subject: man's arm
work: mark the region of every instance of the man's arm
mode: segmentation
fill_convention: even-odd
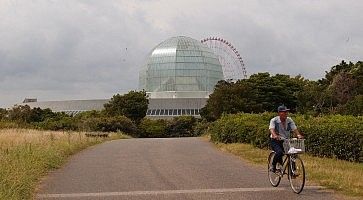
[[[294,135],[296,135],[299,139],[303,139],[305,137],[297,130],[299,129],[294,129],[293,131]]]
[[[279,137],[279,133],[276,132],[275,125],[275,118],[272,118],[270,121],[269,129],[271,134],[271,138],[276,139],[280,138]]]
[[[269,128],[271,135],[271,137],[274,139],[278,139],[279,138],[279,134],[276,132],[275,128],[271,128],[270,130]]]
[[[294,135],[300,139],[304,138],[303,137],[303,135],[299,132],[295,123],[291,118],[288,118],[288,119],[290,122],[290,126],[292,130]]]

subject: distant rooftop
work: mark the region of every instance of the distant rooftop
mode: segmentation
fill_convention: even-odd
[[[78,111],[82,111],[97,110],[101,110],[104,108],[104,104],[108,103],[111,99],[96,99],[92,100],[75,100],[55,101],[43,101],[39,102],[35,101],[31,102],[24,102],[18,105],[28,105],[32,108],[34,108],[38,107],[43,109],[48,108],[55,112],[59,112]]]
[[[25,98],[23,101],[23,103],[36,102],[37,102],[37,98]]]

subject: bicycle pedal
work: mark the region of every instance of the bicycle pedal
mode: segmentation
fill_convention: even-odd
[[[296,179],[299,175],[292,175],[291,177],[292,179]]]
[[[275,174],[276,174],[281,177],[283,176],[283,174],[281,170],[279,169],[278,168],[275,172]]]

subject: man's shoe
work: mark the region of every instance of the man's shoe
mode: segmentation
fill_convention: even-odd
[[[269,171],[275,173],[276,173],[277,169],[276,171],[276,168],[272,167],[270,167]]]
[[[299,175],[297,175],[293,174],[291,177],[292,179],[296,179]]]
[[[293,172],[291,172],[292,174],[291,178],[295,179],[296,178],[301,174],[298,172],[291,171]]]

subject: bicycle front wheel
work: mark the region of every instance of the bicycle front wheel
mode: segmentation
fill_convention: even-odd
[[[268,158],[268,174],[269,180],[272,186],[277,187],[279,185],[281,178],[279,175],[274,172],[271,171],[272,167],[273,157],[274,159],[275,153],[276,152],[271,152]]]
[[[290,184],[293,191],[298,194],[303,190],[305,182],[305,170],[303,162],[300,157],[296,156],[291,156],[290,164],[289,167],[290,167],[288,176],[289,178]]]

